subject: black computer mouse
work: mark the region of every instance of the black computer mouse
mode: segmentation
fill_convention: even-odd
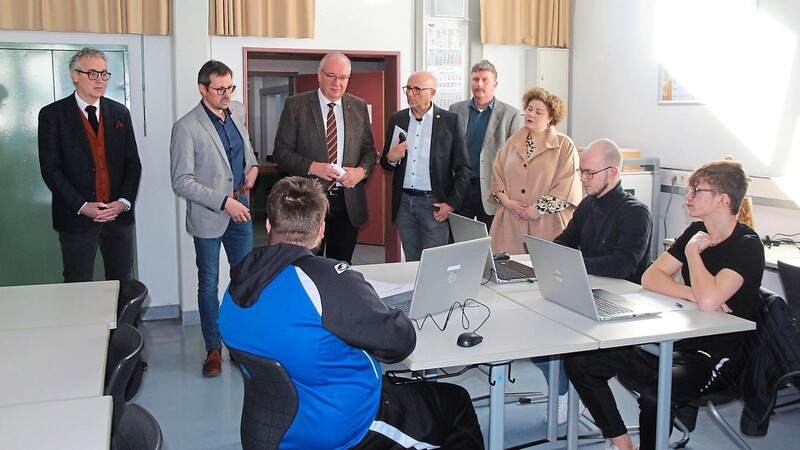
[[[510,256],[508,253],[504,252],[501,252],[494,254],[493,259],[496,261],[510,260]]]
[[[471,347],[477,345],[482,342],[483,338],[482,336],[476,333],[472,332],[464,332],[459,335],[457,341],[457,345],[461,347]]]

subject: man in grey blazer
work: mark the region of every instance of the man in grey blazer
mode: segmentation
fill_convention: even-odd
[[[229,263],[232,267],[251,251],[253,246],[253,232],[248,194],[258,176],[258,164],[244,124],[244,106],[240,103],[230,101],[236,86],[232,84],[232,70],[223,63],[212,60],[204,64],[198,74],[198,86],[202,99],[198,105],[173,125],[170,151],[172,187],[175,193],[187,200],[186,229],[194,238],[198,276],[198,305],[207,354],[202,371],[204,376],[215,376],[221,373],[221,341],[217,325],[219,298],[218,293],[220,244],[224,245]]]
[[[462,123],[466,125],[466,143],[469,154],[472,171],[470,185],[461,207],[455,212],[470,218],[476,218],[487,225],[488,230],[491,226],[497,203],[490,199],[491,191],[492,166],[497,154],[507,139],[523,126],[522,114],[515,108],[496,99],[494,93],[497,86],[497,72],[493,64],[484,59],[471,68],[471,89],[473,96],[471,100],[454,103],[449,110],[458,114]]]
[[[373,170],[377,159],[366,101],[345,93],[351,72],[351,61],[342,53],[334,52],[326,55],[321,61],[317,72],[319,89],[290,97],[286,102],[279,123],[276,135],[273,156],[277,164],[291,175],[316,178],[326,190],[330,208],[326,217],[325,237],[318,251],[320,255],[324,251],[326,257],[351,263],[359,227],[368,220],[368,212],[365,186],[367,177]]]

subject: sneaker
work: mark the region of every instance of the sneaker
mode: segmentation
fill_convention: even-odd
[[[568,393],[563,395],[559,395],[558,400],[558,424],[560,425],[566,423],[568,418]],[[579,416],[584,412],[586,408],[582,402],[579,397]],[[549,421],[548,420],[548,414],[546,408],[544,418],[545,422]]]
[[[620,450],[619,447],[613,444],[609,443],[609,445],[608,446],[603,448],[603,450]]]

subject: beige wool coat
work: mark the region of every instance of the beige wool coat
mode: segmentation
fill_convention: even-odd
[[[491,189],[493,193],[504,190],[511,199],[517,200],[527,205],[534,205],[542,195],[548,195],[567,201],[570,205],[560,212],[542,215],[535,219],[529,220],[518,219],[512,212],[503,207],[498,206],[490,232],[493,252],[506,252],[510,254],[525,254],[524,235],[529,234],[543,239],[552,240],[560,234],[572,217],[575,208],[582,198],[582,190],[579,176],[575,171],[579,166],[579,157],[576,147],[570,138],[550,127],[546,141],[546,148],[537,148],[531,156],[527,158],[526,138],[529,132],[527,128],[520,129],[507,140],[494,162]]]

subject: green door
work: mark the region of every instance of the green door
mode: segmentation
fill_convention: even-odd
[[[68,67],[69,58],[83,46],[77,45],[0,44],[0,198],[3,206],[0,215],[0,286],[63,282],[61,256],[57,233],[52,229],[51,210],[51,193],[42,180],[39,167],[37,136],[39,110],[44,106],[68,95],[74,91]],[[112,73],[105,96],[128,105],[127,46],[101,46],[108,59],[108,71]],[[103,278],[102,265],[96,266],[96,277]]]

